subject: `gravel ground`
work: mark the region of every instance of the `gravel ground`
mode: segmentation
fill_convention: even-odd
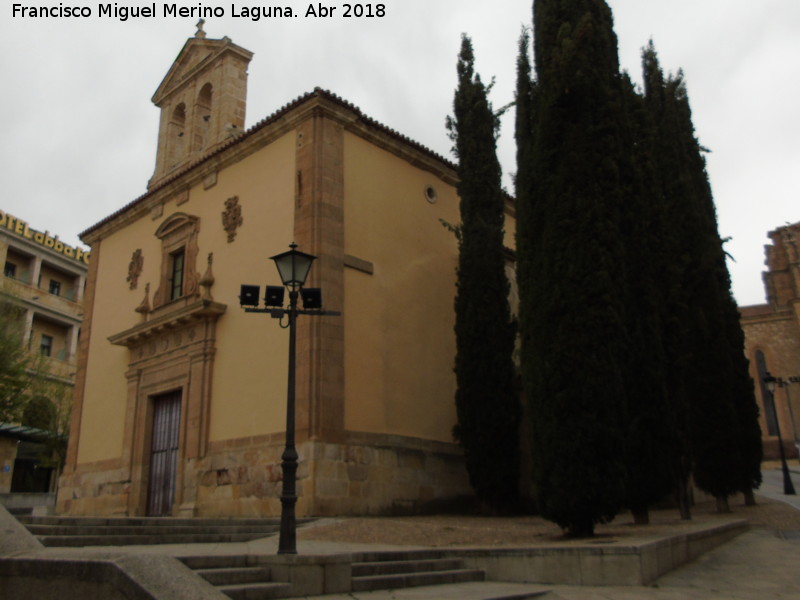
[[[322,521],[298,531],[298,539],[325,541],[434,547],[462,547],[466,546],[499,547],[529,546],[556,541],[575,543],[564,538],[559,527],[539,517],[525,516],[495,517],[440,515],[435,516],[385,517],[356,517]],[[596,536],[589,543],[607,543],[645,538],[721,519],[740,518],[748,519],[752,527],[763,527],[771,530],[800,532],[800,511],[783,503],[759,497],[757,506],[732,505],[730,515],[718,515],[712,502],[694,506],[692,522],[681,521],[676,510],[652,511],[650,526],[635,526],[629,513],[622,514],[609,524],[596,526]]]

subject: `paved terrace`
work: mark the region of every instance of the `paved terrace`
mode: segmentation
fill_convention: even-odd
[[[580,541],[564,540],[556,526],[534,517],[492,518],[444,516],[430,517],[325,519],[298,532],[299,561],[325,560],[355,553],[392,550],[410,552],[419,549],[435,549],[462,557],[486,569],[488,581],[368,592],[349,592],[313,597],[328,600],[500,599],[543,597],[554,600],[601,599],[745,599],[800,598],[800,501],[782,495],[780,471],[768,470],[757,507],[745,507],[737,500],[732,501],[733,515],[717,516],[710,503],[696,506],[692,523],[681,523],[674,511],[658,511],[650,527],[635,527],[625,514],[613,523],[599,527],[596,539]],[[160,560],[176,556],[240,555],[276,557],[277,540],[274,536],[242,543],[81,548],[74,550],[33,548],[8,541],[20,536],[4,527],[0,531],[0,564],[3,555],[17,559],[30,555],[57,561],[88,560],[112,557],[128,565],[129,570],[161,574],[167,588],[178,583],[174,575],[182,566]],[[732,541],[706,551],[692,561],[665,574],[627,585],[616,585],[612,578],[630,574],[625,567],[607,567],[631,548],[644,548],[711,529],[727,530]],[[158,598],[197,600],[225,597],[207,594],[202,582],[164,590]],[[547,556],[550,562],[533,584],[513,581],[530,577],[535,557]],[[498,556],[522,556],[524,565],[498,571],[491,561]],[[800,486],[800,467],[792,466],[795,485]],[[742,534],[738,523],[744,518],[751,528]],[[69,596],[61,595],[60,600],[72,597],[105,598],[113,595]],[[33,597],[29,588],[23,596],[0,594],[2,598]],[[584,564],[572,562],[576,554],[583,554]],[[591,578],[608,576],[604,586]]]

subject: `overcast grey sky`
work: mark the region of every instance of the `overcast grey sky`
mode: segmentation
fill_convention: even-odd
[[[4,2],[0,14],[0,125],[0,157],[4,194],[0,209],[28,222],[32,228],[50,231],[68,243],[78,244],[77,234],[145,192],[154,167],[159,110],[149,101],[186,39],[194,35],[197,17],[164,17],[165,0],[155,0],[156,17],[123,20],[98,16],[98,2],[71,0],[64,4],[91,8],[93,18],[21,18],[12,15],[12,2]],[[640,50],[652,36],[665,71],[684,69],[698,137],[713,152],[706,157],[723,237],[732,237],[726,247],[736,260],[730,264],[737,301],[744,305],[764,302],[761,275],[767,231],[800,218],[800,0],[611,0],[622,66],[640,82]],[[531,0],[384,0],[384,18],[341,18],[345,2],[334,0],[323,5],[338,7],[334,18],[234,18],[232,7],[274,4],[249,0],[193,2],[185,0],[177,6],[223,7],[226,17],[205,19],[208,38],[226,37],[255,53],[249,71],[247,126],[253,125],[293,99],[320,85],[360,107],[362,112],[452,160],[444,124],[456,82],[455,65],[462,31],[472,36],[478,70],[485,81],[497,77],[491,100],[499,107],[513,100],[517,40],[522,26],[531,24]],[[513,112],[504,118],[499,148],[508,187],[514,169]],[[309,2],[294,0],[274,2],[304,15]],[[59,3],[21,0],[26,7]],[[116,2],[125,6],[152,6],[152,0],[139,3]]]

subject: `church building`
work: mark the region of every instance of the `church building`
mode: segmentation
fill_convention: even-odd
[[[740,307],[741,323],[745,336],[745,352],[750,361],[750,369],[757,393],[765,458],[779,458],[779,440],[783,443],[785,456],[800,457],[800,247],[800,222],[776,228],[768,234],[771,241],[765,248],[767,270],[763,273],[767,302],[759,305]],[[771,394],[764,379],[768,374],[776,379],[776,389]]]
[[[155,171],[144,194],[84,231],[80,238],[91,247],[70,442],[57,503],[58,512],[75,515],[257,516],[279,514],[287,396],[288,334],[271,315],[245,312],[240,306],[240,285],[281,285],[272,256],[286,251],[293,241],[302,252],[316,256],[306,285],[321,289],[324,309],[342,314],[297,318],[297,379],[298,515],[388,514],[421,510],[471,494],[461,452],[453,440],[455,375],[454,305],[458,241],[443,224],[460,222],[454,164],[371,118],[339,96],[317,88],[244,130],[247,71],[252,54],[227,39],[207,39],[201,29],[185,44],[152,98],[161,111]],[[514,247],[513,206],[509,203],[506,213],[506,246]]]

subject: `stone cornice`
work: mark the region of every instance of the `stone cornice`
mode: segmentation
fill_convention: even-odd
[[[739,307],[740,316],[740,320],[743,325],[747,325],[761,322],[771,322],[792,320],[793,314],[791,308],[778,308],[768,304],[756,305]]]
[[[153,337],[174,329],[184,326],[193,322],[211,319],[216,319],[226,311],[227,305],[205,299],[201,299],[176,309],[171,310],[142,323],[109,337],[108,340],[113,344],[131,348]]]

